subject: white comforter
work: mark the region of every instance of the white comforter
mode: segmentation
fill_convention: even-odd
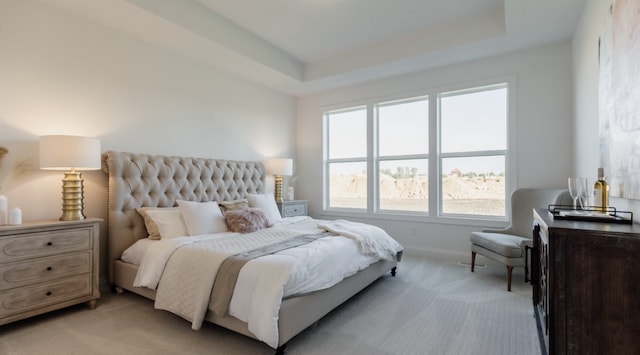
[[[335,236],[322,238],[310,243],[249,261],[240,272],[229,307],[229,314],[247,323],[250,331],[260,340],[274,348],[278,347],[278,316],[281,300],[286,297],[331,287],[347,277],[365,268],[372,263],[382,258],[388,259],[390,255],[364,255],[361,251],[362,246],[352,237]],[[173,310],[175,304],[182,307],[191,300],[180,300],[173,297],[185,296],[183,292],[163,296],[162,287],[162,274],[171,256],[176,250],[189,246],[197,248],[198,244],[224,243],[225,238],[234,238],[234,232],[192,237],[184,237],[160,241],[151,246],[145,254],[133,286],[157,289],[156,307],[169,310],[191,320],[193,329],[199,329],[210,300],[199,300],[197,307],[201,310]],[[318,222],[307,217],[294,219],[275,227],[308,234],[318,234],[325,230],[318,227]],[[385,245],[392,246],[393,251],[389,250],[392,256],[403,248],[384,232]],[[216,257],[209,263],[215,271],[227,255],[223,253],[213,253]]]

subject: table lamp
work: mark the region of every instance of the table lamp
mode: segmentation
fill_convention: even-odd
[[[64,177],[62,181],[62,215],[59,219],[63,221],[78,220],[82,220],[86,218],[83,212],[83,197],[84,191],[83,184],[83,180],[79,171],[84,170],[98,170],[101,168],[100,151],[100,142],[98,139],[85,137],[61,135],[40,136],[39,143],[40,168],[44,170],[65,170]]]
[[[291,176],[293,172],[293,160],[284,158],[277,158],[275,159],[270,159],[265,162],[265,167],[267,174],[274,175],[275,181],[275,191],[274,193],[276,202],[283,202],[284,200],[282,195],[283,185],[283,176]]]

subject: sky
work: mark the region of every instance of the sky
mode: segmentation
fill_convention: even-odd
[[[507,89],[505,85],[488,90],[442,93],[439,99],[441,139],[440,152],[445,153],[475,152],[486,150],[507,150]],[[378,127],[379,154],[381,158],[400,155],[421,155],[428,156],[429,138],[429,98],[425,96],[411,99],[373,105],[377,109]],[[330,159],[366,157],[367,143],[366,124],[367,116],[366,107],[362,106],[353,110],[331,113],[329,123],[330,150],[329,155]],[[505,173],[505,156],[490,156],[488,157],[456,158],[443,158],[441,171],[446,174],[456,168],[465,173],[469,172],[482,173]],[[366,164],[345,164],[334,165],[331,171],[343,173],[362,172]],[[420,174],[426,174],[427,159],[419,159],[399,162],[402,167],[417,167]],[[390,161],[384,164],[393,170],[394,163]]]

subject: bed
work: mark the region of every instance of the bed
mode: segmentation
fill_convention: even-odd
[[[151,288],[134,286],[140,265],[121,260],[122,253],[140,240],[146,240],[149,235],[144,220],[138,212],[139,208],[168,208],[177,206],[179,202],[235,201],[245,199],[249,196],[262,196],[266,191],[264,166],[258,162],[152,155],[110,151],[103,154],[103,171],[108,174],[108,276],[113,288],[118,291],[126,290],[156,301],[159,292]],[[402,252],[398,250],[392,258],[379,259],[328,288],[285,297],[278,301],[276,324],[276,340],[266,343],[276,350],[276,354],[283,354],[288,341],[383,275],[388,272],[395,276],[396,268]],[[251,332],[248,322],[227,314],[221,315],[209,308],[204,315],[204,320],[256,339],[264,341]],[[309,220],[293,221],[308,226]]]

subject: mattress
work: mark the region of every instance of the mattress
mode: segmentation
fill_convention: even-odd
[[[291,277],[284,287],[284,297],[289,297],[328,288],[379,260],[379,258],[361,254],[356,244],[347,238],[335,236],[321,239],[295,248],[288,249],[252,260],[246,265],[244,273],[259,269],[261,263],[271,263],[284,259],[288,259],[296,265],[292,272]],[[225,232],[195,237],[187,237],[175,238],[168,241],[141,239],[125,250],[121,258],[125,262],[143,267],[138,269],[138,274],[134,285],[155,289],[170,253],[184,242],[203,241],[213,238],[232,237],[238,233]],[[284,224],[292,228],[310,233],[317,233],[317,225],[320,221],[305,217],[288,219]],[[244,275],[242,271],[236,290],[238,294],[243,294],[243,285],[246,289],[251,286],[251,281],[242,282],[256,276]]]

